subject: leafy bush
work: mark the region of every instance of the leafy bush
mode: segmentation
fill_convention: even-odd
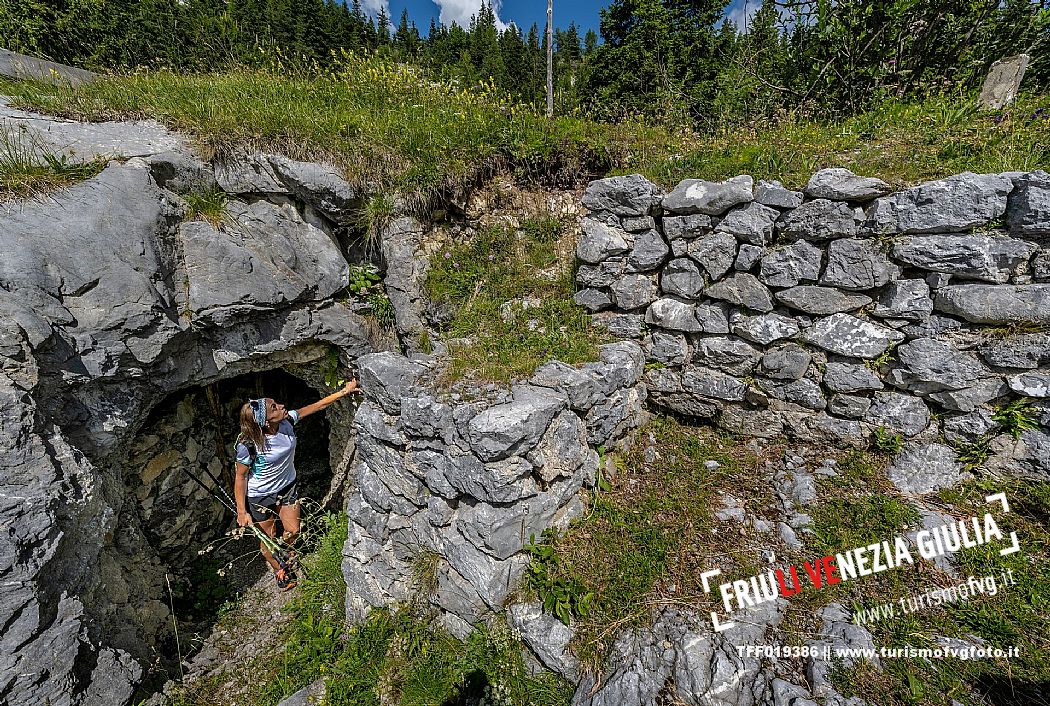
[[[965,470],[972,471],[982,466],[989,457],[991,452],[990,446],[991,436],[984,436],[971,443],[959,444],[955,446],[959,462],[963,464]]]

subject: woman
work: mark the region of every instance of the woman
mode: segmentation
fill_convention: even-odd
[[[353,379],[339,391],[301,409],[289,411],[271,398],[252,399],[240,408],[240,432],[236,449],[236,476],[234,488],[238,514],[237,523],[243,527],[255,523],[272,538],[276,536],[276,520],[279,516],[284,529],[282,540],[290,546],[300,531],[300,516],[294,462],[296,439],[294,424],[305,417],[325,409],[338,400],[358,390],[357,380]],[[278,562],[264,544],[260,543],[261,552],[271,567],[279,590],[287,590],[295,586],[296,576],[292,570]]]

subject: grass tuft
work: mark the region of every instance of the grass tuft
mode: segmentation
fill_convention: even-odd
[[[25,199],[47,194],[66,186],[91,178],[101,172],[106,162],[100,159],[84,163],[73,161],[68,156],[55,154],[47,145],[36,139],[28,131],[10,132],[0,132],[0,199],[7,198]]]
[[[229,199],[228,194],[215,184],[195,190],[181,195],[187,206],[186,219],[191,220],[201,220],[206,221],[217,228],[223,223],[227,216],[226,206]]]

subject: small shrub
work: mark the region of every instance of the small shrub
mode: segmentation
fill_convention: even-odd
[[[396,211],[393,199],[381,193],[371,197],[357,213],[358,228],[364,233],[363,237],[366,252],[374,255],[380,251],[382,232],[390,223],[394,217]]]
[[[1036,411],[1032,408],[1030,400],[1022,398],[999,407],[993,415],[993,420],[999,423],[1007,433],[1010,433],[1016,440],[1025,431],[1038,428],[1038,419],[1036,415]]]
[[[894,433],[887,430],[883,425],[874,430],[872,441],[872,447],[879,452],[889,454],[896,454],[901,450],[903,443],[902,435],[899,433]]]
[[[865,360],[865,365],[872,371],[877,373],[892,362],[894,360],[895,356],[893,347],[890,347],[877,357],[872,359]]]
[[[371,310],[370,316],[380,329],[387,332],[394,330],[396,322],[395,311],[392,303],[385,293],[377,292],[368,296],[367,300]]]

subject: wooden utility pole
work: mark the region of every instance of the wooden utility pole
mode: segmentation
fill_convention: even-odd
[[[553,97],[553,37],[552,14],[552,0],[548,0],[547,5],[547,65],[546,86],[547,108],[547,117],[553,117],[554,108]]]

